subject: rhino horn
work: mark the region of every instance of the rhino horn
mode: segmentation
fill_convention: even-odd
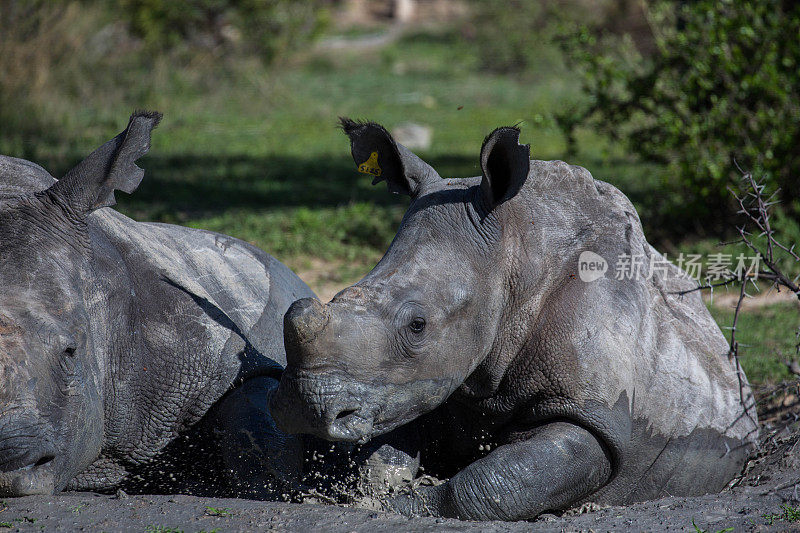
[[[304,298],[293,303],[287,311],[284,317],[284,340],[287,350],[287,357],[296,358],[300,347],[311,343],[327,325],[329,317],[325,306],[315,298]],[[302,363],[299,361],[287,361],[291,364]]]

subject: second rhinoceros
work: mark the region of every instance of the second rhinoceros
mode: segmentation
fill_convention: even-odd
[[[173,450],[184,466],[212,474],[216,463],[197,453],[204,443],[178,437],[201,423],[210,433],[197,436],[215,440],[220,461],[218,474],[225,470],[236,491],[265,493],[267,485],[290,480],[299,475],[302,459],[299,441],[276,430],[266,407],[267,392],[276,386],[285,360],[282,336],[282,316],[295,299],[314,296],[308,287],[284,265],[254,246],[221,234],[169,225],[136,222],[112,210],[115,189],[133,192],[144,173],[133,163],[149,149],[151,130],[161,117],[156,113],[135,113],[122,133],[102,146],[57,181],[36,164],[0,155],[0,497],[70,490],[108,490],[120,485],[181,442],[186,444]],[[155,471],[153,479],[141,476],[140,483],[159,483],[180,472]]]
[[[391,431],[404,425],[403,434],[416,433],[421,443],[421,461],[426,473],[449,478],[445,483],[391,499],[387,507],[406,513],[425,513],[479,520],[532,518],[546,510],[564,509],[586,502],[621,504],[669,495],[694,495],[721,490],[741,469],[756,438],[757,423],[748,382],[697,291],[681,294],[697,285],[646,242],[635,208],[617,188],[593,178],[585,169],[560,162],[530,161],[529,147],[520,145],[517,128],[499,128],[485,139],[480,156],[482,177],[447,180],[402,146],[377,124],[342,120],[357,166],[394,191],[411,195],[412,202],[387,253],[368,275],[324,305],[313,299],[299,300],[287,312],[284,331],[288,365],[270,405],[279,428],[339,441],[365,442],[377,436],[391,443]],[[615,269],[624,264],[642,265],[640,269]]]

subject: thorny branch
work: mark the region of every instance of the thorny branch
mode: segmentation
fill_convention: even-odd
[[[742,172],[745,194],[739,195],[731,187],[727,187],[739,206],[738,214],[743,215],[745,220],[742,226],[736,228],[740,239],[727,244],[742,243],[755,253],[766,269],[741,271],[735,274],[730,272],[721,282],[709,283],[677,293],[682,295],[701,290],[705,290],[740,283],[740,291],[731,328],[729,351],[729,357],[735,360],[740,390],[740,400],[748,416],[751,406],[746,405],[743,390],[742,374],[739,362],[739,342],[736,337],[738,321],[744,298],[751,296],[745,291],[749,280],[758,291],[757,279],[768,281],[778,292],[782,288],[789,289],[800,301],[800,287],[797,283],[798,277],[791,279],[780,268],[776,259],[776,253],[783,253],[795,262],[800,263],[800,256],[795,251],[795,245],[788,246],[777,240],[770,222],[771,208],[776,202],[774,198],[778,191],[773,192],[768,198],[764,198],[765,184],[758,182],[750,172],[744,172],[737,164],[737,168]],[[765,246],[760,246],[754,241],[763,236],[766,240]],[[800,341],[795,350],[800,356]]]

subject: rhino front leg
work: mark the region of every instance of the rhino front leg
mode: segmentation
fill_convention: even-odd
[[[472,520],[515,520],[532,519],[544,511],[562,509],[597,490],[607,482],[611,473],[611,463],[604,448],[594,435],[579,426],[565,422],[555,422],[544,426],[533,436],[527,440],[501,446],[485,457],[471,464],[442,485],[424,488],[413,495],[394,498],[387,505],[389,509],[404,514],[426,514]]]
[[[226,395],[213,409],[212,424],[231,488],[240,495],[268,499],[275,499],[299,486],[303,461],[303,436],[286,434],[277,429],[268,407],[268,397],[278,386],[277,380],[266,375],[250,379]]]

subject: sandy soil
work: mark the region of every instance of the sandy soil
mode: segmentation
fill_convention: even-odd
[[[788,303],[800,306],[800,302],[796,296],[791,292],[785,289],[778,291],[773,288],[770,288],[754,294],[751,298],[745,298],[742,302],[742,310],[758,309],[762,307],[779,303]],[[737,303],[739,298],[739,291],[738,287],[734,287],[726,291],[725,289],[717,289],[713,295],[706,290],[703,294],[703,299],[716,307],[726,309],[735,309]]]
[[[289,263],[290,268],[298,274],[298,276],[308,284],[322,302],[329,302],[338,292],[354,283],[363,276],[356,276],[353,280],[346,276],[347,279],[342,279],[339,273],[342,269],[343,263],[336,261],[326,261],[315,258],[305,259],[297,264]],[[363,267],[364,273],[368,271],[370,267]]]

